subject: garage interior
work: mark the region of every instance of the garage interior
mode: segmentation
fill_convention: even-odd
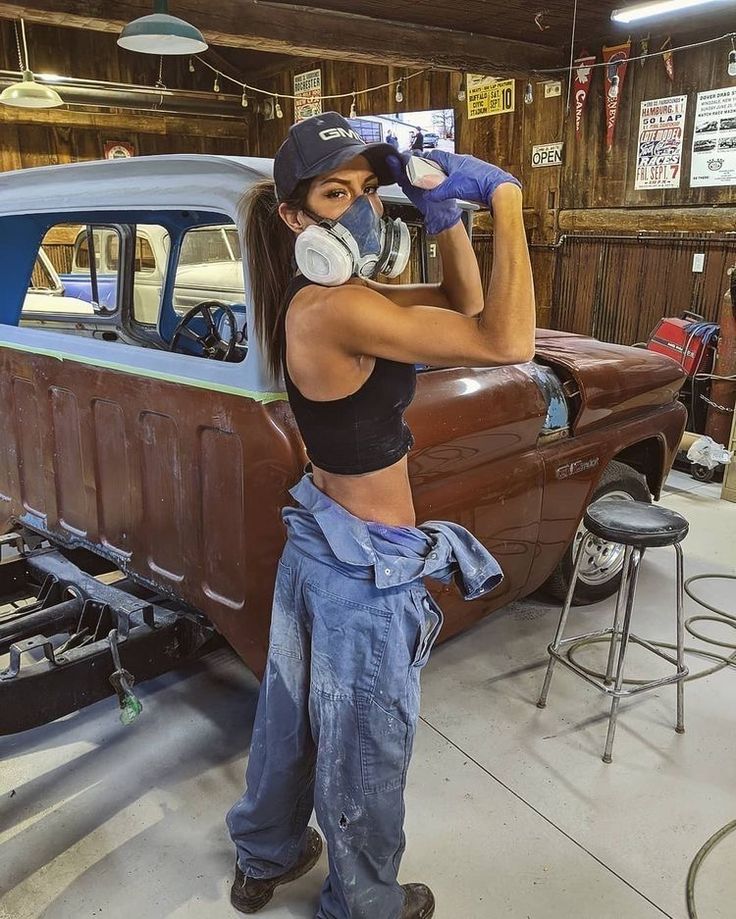
[[[321,0],[306,7],[272,0],[223,0],[208,11],[190,0],[172,2],[169,12],[200,29],[209,47],[200,53],[161,56],[122,49],[116,41],[128,24],[151,11],[149,3],[88,4],[80,0],[0,1],[0,91],[17,84],[25,70],[60,94],[63,105],[44,109],[0,103],[0,173],[107,158],[178,153],[272,158],[297,116],[299,79],[317,71],[321,111],[336,110],[368,131],[406,124],[418,113],[450,111],[449,121],[432,123],[455,150],[497,164],[523,181],[525,225],[534,275],[538,327],[644,348],[664,317],[680,321],[686,337],[666,353],[687,352],[692,321],[706,326],[703,363],[690,367],[681,397],[688,412],[687,433],[658,503],[690,521],[684,545],[685,578],[708,575],[685,596],[685,617],[716,616],[687,634],[686,733],[674,732],[675,686],[664,686],[622,703],[613,763],[601,763],[609,706],[592,688],[558,667],[546,709],[536,707],[562,602],[539,592],[513,602],[436,647],[423,675],[421,719],[407,789],[407,847],[399,877],[433,887],[439,919],[579,919],[732,918],[736,901],[736,832],[717,840],[692,875],[701,846],[736,820],[735,684],[736,464],[688,458],[690,447],[707,437],[727,451],[736,451],[736,2],[682,2],[653,17],[615,22],[613,12],[641,6],[628,0],[540,0],[539,5],[495,0],[416,0],[404,8],[383,0]],[[115,695],[39,727],[0,737],[0,919],[87,919],[91,917],[215,917],[236,915],[228,900],[234,854],[222,818],[241,790],[260,683],[224,641],[199,659],[134,687],[143,710],[131,725],[121,724]],[[671,548],[645,554],[634,613],[635,631],[658,643],[675,641],[675,568]],[[317,869],[280,891],[262,914],[277,919],[313,917],[328,865],[325,854]],[[679,135],[658,121],[670,155],[658,173],[648,161],[645,114],[656,117],[669,99]],[[577,635],[608,626],[617,604],[615,597],[572,609],[570,627]],[[493,215],[481,209],[473,218],[473,246],[486,284],[492,272]],[[664,677],[668,667],[635,645],[628,650],[627,680]],[[441,266],[431,241],[421,259],[416,253],[402,281],[440,278]],[[606,670],[606,645],[591,644],[580,649],[579,661],[594,671]],[[70,239],[46,249],[60,275],[70,267]],[[708,127],[706,103],[715,90],[724,92],[716,129]],[[513,90],[483,103],[484,77]],[[710,178],[696,175],[696,155],[709,161]],[[15,610],[0,606],[0,624]]]

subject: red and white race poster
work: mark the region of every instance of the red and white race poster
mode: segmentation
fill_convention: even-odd
[[[624,44],[603,48],[603,59],[606,65],[605,72],[606,140],[607,152],[613,148],[619,106],[631,50],[631,44],[629,40]]]
[[[574,62],[574,82],[575,116],[576,137],[580,136],[583,116],[589,94],[593,70],[592,66],[596,61],[596,56],[588,55],[586,51],[582,51],[580,55]]]
[[[687,96],[681,96],[643,101],[641,105],[635,190],[648,190],[680,187],[685,120],[687,104]]]

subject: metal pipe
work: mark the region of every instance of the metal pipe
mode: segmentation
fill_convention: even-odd
[[[61,625],[76,623],[79,619],[82,608],[82,600],[75,598],[45,609],[32,612],[13,619],[9,622],[0,625],[0,645],[5,646],[26,637],[31,636],[52,628],[60,631]]]
[[[112,83],[102,81],[80,80],[36,75],[37,82],[56,87],[66,104],[73,105],[86,105],[155,111],[163,113],[202,115],[211,117],[244,119],[251,109],[243,109],[241,97],[229,94],[220,94]],[[0,89],[18,81],[18,74],[12,71],[0,70]]]

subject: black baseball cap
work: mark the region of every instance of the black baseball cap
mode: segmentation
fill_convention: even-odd
[[[274,163],[274,175],[277,197],[282,201],[292,194],[300,181],[332,171],[344,163],[359,155],[366,157],[379,180],[380,185],[391,185],[396,181],[385,159],[390,156],[398,158],[397,150],[389,144],[380,142],[368,144],[356,133],[345,118],[336,112],[329,112],[309,118],[290,127],[287,138],[277,152]]]

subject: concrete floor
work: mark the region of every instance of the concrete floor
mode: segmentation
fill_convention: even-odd
[[[671,686],[624,704],[611,766],[601,763],[608,700],[564,670],[556,674],[547,710],[534,707],[558,610],[529,599],[501,611],[468,633],[438,648],[425,672],[421,723],[408,786],[407,848],[401,880],[430,882],[438,898],[437,919],[570,919],[647,919],[658,916],[685,917],[685,880],[690,859],[713,832],[736,816],[736,674],[726,671],[686,686],[686,735],[673,731],[675,689]],[[222,822],[223,813],[240,793],[257,690],[256,683],[230,652],[214,652],[196,666],[140,686],[145,713],[132,728],[121,727],[110,699],[48,726],[0,740],[0,918],[5,919],[234,917],[227,898],[234,856]],[[670,477],[663,503],[691,519],[691,534],[685,543],[687,575],[708,571],[736,573],[736,505],[717,501],[717,486],[700,486],[676,472]],[[655,550],[644,561],[636,618],[640,635],[666,640],[673,635],[672,550]],[[706,860],[697,886],[700,919],[736,915],[736,834]],[[325,856],[316,870],[278,894],[262,916],[312,918],[326,866]],[[734,587],[723,580],[703,589],[704,598],[734,610]],[[573,613],[580,632],[609,616],[611,601]],[[707,666],[693,656],[691,671]],[[700,611],[688,600],[688,614]]]

